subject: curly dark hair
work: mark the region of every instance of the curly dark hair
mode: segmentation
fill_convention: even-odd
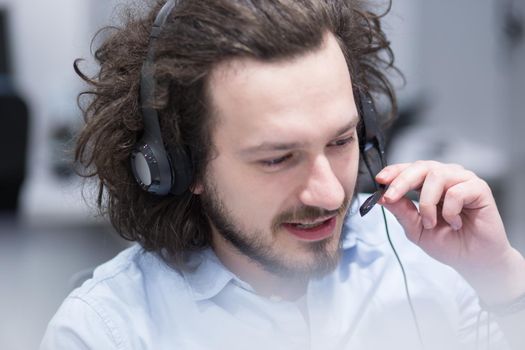
[[[164,142],[168,145],[176,143],[184,145],[189,149],[194,163],[194,180],[201,181],[212,152],[213,117],[209,111],[206,89],[210,73],[218,63],[236,57],[249,57],[266,61],[282,60],[305,54],[321,47],[325,33],[330,32],[336,37],[345,56],[354,87],[388,97],[391,115],[396,111],[396,99],[391,85],[385,74],[386,70],[393,67],[394,56],[379,22],[391,6],[381,15],[371,12],[369,1],[358,0],[182,0],[171,14],[156,43],[155,76],[157,81],[155,107],[158,111]],[[112,224],[123,238],[138,242],[145,250],[158,252],[168,262],[177,268],[185,269],[187,253],[209,246],[211,241],[210,226],[201,206],[200,198],[189,191],[179,196],[160,197],[143,191],[134,179],[130,164],[130,155],[135,143],[141,136],[143,125],[139,101],[139,81],[141,67],[146,56],[152,24],[164,1],[156,1],[144,17],[129,11],[122,26],[105,28],[107,35],[94,56],[101,69],[91,78],[80,71],[78,59],[74,65],[76,73],[91,86],[79,96],[86,123],[79,135],[74,158],[85,177],[97,177],[99,182],[98,206],[102,213],[108,215]]]

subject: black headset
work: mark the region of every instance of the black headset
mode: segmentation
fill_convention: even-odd
[[[181,145],[176,145],[166,148],[162,138],[157,110],[152,106],[155,96],[156,81],[154,76],[155,70],[154,60],[155,56],[154,44],[157,40],[168,17],[179,2],[179,0],[168,0],[160,10],[156,17],[150,34],[147,55],[141,70],[140,83],[140,100],[144,129],[141,139],[135,145],[131,155],[131,168],[136,180],[142,188],[150,193],[162,196],[168,194],[179,195],[185,192],[192,183],[193,167],[190,154],[187,148]],[[376,119],[376,112],[372,99],[369,94],[354,89],[354,97],[362,120],[360,132],[360,151],[367,167],[373,178],[368,152],[373,149],[379,153],[381,161],[381,167],[385,167],[384,158],[384,139]],[[361,210],[361,215],[366,214],[376,203],[380,196],[376,192],[375,197],[365,201]]]
[[[154,63],[155,53],[154,45],[169,15],[179,0],[168,0],[159,12],[154,22],[149,39],[150,40],[146,58],[142,66],[140,80],[140,103],[144,126],[143,136],[135,145],[131,155],[131,168],[136,180],[142,188],[150,193],[161,196],[169,194],[180,195],[188,189],[192,182],[193,170],[191,158],[187,148],[179,144],[166,148],[162,138],[159,121],[158,112],[152,105],[154,101],[157,82],[154,76],[155,72],[155,67]]]
[[[385,147],[385,139],[377,120],[377,113],[372,99],[370,95],[361,91],[354,92],[354,98],[356,102],[359,114],[361,118],[361,129],[359,130],[360,150],[361,157],[375,186],[375,192],[363,202],[359,209],[360,215],[363,216],[367,214],[380,199],[386,190],[386,186],[375,182],[375,173],[373,169],[373,163],[379,163],[380,169],[382,169],[386,166]]]

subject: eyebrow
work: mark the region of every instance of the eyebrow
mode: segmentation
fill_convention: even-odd
[[[287,143],[275,142],[263,142],[259,144],[245,149],[244,149],[239,152],[241,155],[245,155],[255,153],[275,151],[285,151],[293,149],[303,148],[308,142],[291,142]],[[333,138],[338,137],[356,127],[360,119],[356,116],[353,116],[351,121],[339,129],[338,129]]]

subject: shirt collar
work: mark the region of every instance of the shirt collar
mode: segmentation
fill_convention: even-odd
[[[381,207],[377,205],[366,215],[362,218],[359,214],[359,208],[362,203],[368,196],[360,193],[353,202],[347,213],[344,224],[342,229],[344,236],[342,244],[343,249],[349,249],[360,243],[370,247],[376,246],[384,244],[387,238],[385,229],[385,225]]]
[[[191,257],[189,264],[192,269],[183,272],[184,277],[190,287],[194,300],[200,301],[212,298],[220,292],[232,279],[237,277],[222,264],[211,248],[208,248],[202,251],[194,253]]]

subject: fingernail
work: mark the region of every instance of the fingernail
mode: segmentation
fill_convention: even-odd
[[[397,192],[395,188],[391,186],[391,188],[390,186],[386,192],[385,191],[384,197],[388,200],[394,200],[397,194]]]
[[[431,229],[432,227],[432,223],[428,218],[424,218],[422,219],[423,227],[426,229]]]
[[[461,229],[462,225],[462,221],[460,217],[455,217],[450,224],[453,229],[453,230],[458,231]]]
[[[380,171],[376,176],[376,178],[380,178],[383,179],[387,177],[388,171],[384,169]]]

